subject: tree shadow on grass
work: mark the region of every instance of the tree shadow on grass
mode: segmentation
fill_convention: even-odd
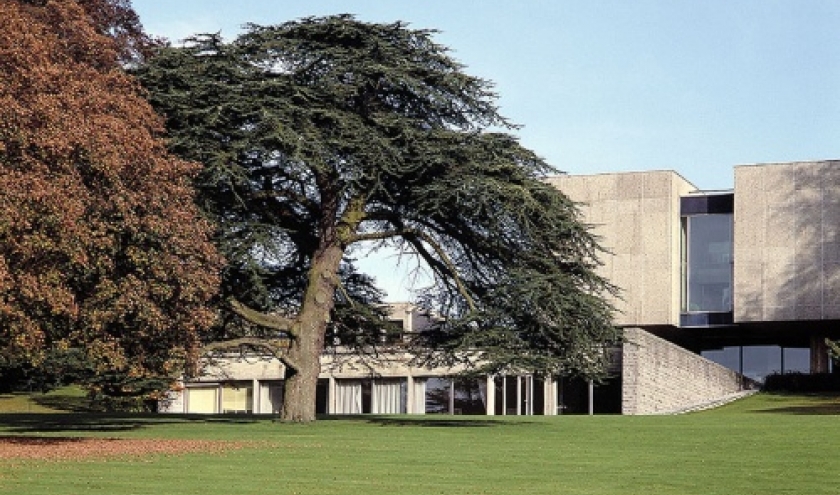
[[[508,420],[490,419],[485,416],[436,416],[432,415],[412,416],[368,415],[358,415],[350,416],[333,415],[329,416],[319,417],[319,420],[356,420],[383,426],[412,427],[433,427],[476,428],[531,424],[531,421],[521,420]]]
[[[34,403],[40,406],[57,410],[71,412],[86,413],[91,411],[91,400],[84,396],[58,395],[33,395],[29,397]]]
[[[0,435],[0,443],[15,445],[30,446],[38,446],[57,445],[82,442],[87,439],[83,437],[44,437],[22,436]]]
[[[221,415],[178,415],[146,414],[125,414],[67,413],[45,414],[14,413],[12,414],[0,414],[0,436],[4,433],[22,434],[71,432],[75,433],[92,432],[119,432],[130,431],[163,424],[216,423],[243,424],[256,422],[266,419],[259,417],[236,417]]]
[[[840,415],[840,403],[833,404],[820,404],[784,407],[755,410],[754,412],[761,413],[783,414],[800,415]]]
[[[836,393],[827,393],[825,394],[807,394],[800,404],[766,408],[753,410],[753,412],[762,413],[800,415],[840,415],[840,396]],[[783,398],[789,395],[782,393],[774,393],[773,395]],[[800,393],[794,397],[803,397]]]

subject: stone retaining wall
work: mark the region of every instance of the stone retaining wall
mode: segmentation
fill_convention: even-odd
[[[638,328],[629,328],[624,330],[626,341],[623,346],[622,398],[622,414],[653,414],[679,410],[716,400],[745,389],[743,377],[738,373]]]

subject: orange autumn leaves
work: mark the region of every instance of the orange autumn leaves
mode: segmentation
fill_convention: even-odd
[[[112,38],[101,35],[82,8],[73,1],[28,2],[0,0],[0,354],[36,363],[48,348],[85,346],[93,365],[137,377],[174,373],[185,359],[194,358],[201,331],[211,323],[215,314],[206,306],[217,290],[221,260],[209,239],[213,228],[203,220],[194,202],[191,179],[200,166],[168,155],[162,137],[162,122],[142,97],[136,84],[118,65],[119,49]]]

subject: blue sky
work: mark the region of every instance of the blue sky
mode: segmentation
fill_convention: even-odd
[[[731,188],[734,164],[840,158],[840,2],[834,1],[592,1],[428,0],[424,1],[348,0],[309,0],[305,1],[227,0],[133,0],[133,4],[148,31],[177,40],[197,32],[218,32],[233,38],[244,23],[274,24],[305,16],[350,12],[367,21],[408,21],[413,27],[441,29],[436,39],[450,48],[471,74],[495,81],[502,113],[524,128],[518,133],[523,143],[563,171],[576,174],[629,170],[675,169],[702,189]]]
[[[502,113],[523,127],[518,133],[522,142],[561,170],[574,174],[634,170],[675,169],[701,189],[723,189],[732,187],[732,167],[741,164],[840,158],[840,1],[801,0],[613,1],[414,0],[284,0],[177,0],[133,0],[133,4],[148,32],[176,40],[197,32],[221,32],[224,37],[234,38],[243,23],[273,24],[311,15],[354,13],[361,20],[383,22],[403,20],[415,28],[433,28],[442,31],[435,40],[451,48],[456,59],[467,65],[468,73],[495,81]]]

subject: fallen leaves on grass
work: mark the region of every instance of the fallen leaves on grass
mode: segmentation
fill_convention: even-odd
[[[220,453],[243,448],[248,442],[196,440],[133,439],[58,437],[0,436],[0,460],[20,460],[75,461],[92,459],[96,460],[114,457],[136,457],[152,455],[174,455],[190,453]]]

